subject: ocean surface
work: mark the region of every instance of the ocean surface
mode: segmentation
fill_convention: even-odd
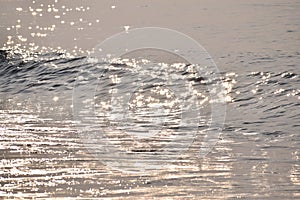
[[[94,199],[300,199],[300,193],[300,13],[299,1],[261,1],[240,2],[228,1],[224,3],[204,1],[193,6],[188,3],[151,3],[147,1],[126,3],[104,1],[102,7],[93,1],[82,4],[75,0],[73,11],[68,3],[59,1],[53,4],[45,4],[6,1],[2,9],[1,31],[3,48],[0,52],[0,199],[45,199],[49,198]],[[121,60],[110,59],[106,63],[91,58],[89,50],[99,42],[96,33],[101,32],[100,39],[104,40],[105,36],[133,27],[143,26],[165,26],[185,33],[204,45],[217,65],[220,73],[214,75],[214,79],[206,78],[213,72],[208,69],[202,74],[197,71],[197,66],[176,55],[151,49],[130,53]],[[207,141],[210,146],[204,156],[198,156],[209,133],[214,104],[211,93],[215,83],[221,83],[223,90],[222,97],[226,110],[224,114],[225,120],[218,132],[217,141]],[[44,15],[53,13],[54,20],[62,20],[56,25],[46,29],[42,28],[40,34],[36,36],[42,24],[46,24]],[[128,14],[129,25],[110,12],[118,12],[122,16],[129,8],[133,7],[135,14]],[[89,77],[99,80],[80,89],[93,92],[92,97],[77,89],[89,81]],[[176,88],[185,85],[184,104],[178,99],[179,93]],[[77,31],[86,31],[80,37],[66,26],[76,26]],[[99,21],[94,17],[97,7],[102,13]],[[91,107],[94,116],[85,113],[85,119],[80,118],[80,113],[88,112]],[[171,74],[173,82],[166,82],[165,78]],[[159,8],[159,13],[154,17],[151,11]],[[62,36],[66,30],[69,37],[63,41]],[[132,93],[124,103],[125,93]],[[71,48],[70,37],[77,46]],[[83,19],[78,18],[78,12],[83,12]],[[179,12],[183,13],[180,19],[175,19]],[[136,82],[130,80],[136,80],[144,84],[136,86]],[[64,19],[64,11],[70,14]],[[138,79],[140,73],[146,78]],[[14,21],[14,27],[7,21]],[[103,21],[103,25],[93,26]],[[138,67],[147,65],[147,69]],[[183,112],[187,107],[189,112]]]

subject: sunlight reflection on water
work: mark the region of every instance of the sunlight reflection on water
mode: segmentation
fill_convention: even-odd
[[[79,68],[92,67],[95,62],[79,55],[92,54],[92,49],[84,48],[80,43],[95,39],[114,23],[113,19],[107,22],[99,16],[122,16],[126,9],[122,2],[109,2],[105,4],[109,11],[96,6],[95,0],[85,4],[77,1],[68,2],[64,1],[19,1],[15,4],[7,0],[7,7],[3,6],[1,30],[1,42],[6,50],[0,52],[0,197],[9,199],[18,198],[116,198],[124,197],[129,199],[158,198],[186,199],[184,198],[219,199],[245,198],[254,199],[282,199],[299,198],[300,173],[299,156],[299,105],[300,95],[298,38],[299,28],[298,11],[299,5],[293,1],[273,3],[233,3],[227,2],[230,8],[222,4],[218,5],[204,4],[207,8],[195,8],[186,15],[169,3],[154,3],[153,6],[145,2],[132,6],[137,12],[132,12],[133,17],[120,22],[112,32],[129,31],[134,27],[148,22],[144,17],[150,9],[164,9],[167,14],[156,13],[157,19],[151,14],[153,21],[159,24],[167,20],[171,15],[172,21],[171,25],[197,36],[213,50],[215,59],[222,70],[220,78],[226,91],[227,115],[225,126],[218,143],[209,155],[202,159],[198,159],[197,152],[204,135],[200,134],[182,157],[167,168],[141,175],[122,173],[106,166],[97,159],[87,150],[78,134],[72,114],[72,95],[75,78]],[[168,109],[169,104],[176,107],[176,99],[172,92],[158,86],[151,89],[138,91],[132,96],[130,108],[137,111],[138,117],[133,113],[129,113],[130,122],[138,122],[144,126],[150,114],[154,116],[151,122],[159,124],[154,115],[164,116],[164,122],[177,124],[177,111]],[[208,115],[210,111],[207,107],[212,102],[206,90],[199,91],[189,86],[191,93],[197,96],[204,115]],[[101,95],[101,87],[97,87],[100,96],[96,96],[96,110],[99,118],[103,117],[103,110],[110,110],[110,103],[105,95]],[[184,61],[159,52],[158,66],[169,66],[177,62],[178,67],[186,68]],[[123,61],[136,66],[136,62],[147,63],[153,52],[147,52],[136,58],[148,55],[144,59],[128,60]],[[128,142],[124,137],[120,140],[121,132],[115,132],[113,143]],[[123,81],[120,75],[113,74],[109,79],[113,84]],[[141,150],[142,147],[129,143],[126,149]],[[198,120],[204,130],[209,119]],[[206,80],[196,79],[196,83],[207,84]],[[166,102],[156,102],[162,98],[170,100]],[[157,107],[163,107],[160,113],[156,112]],[[65,32],[71,36],[66,38],[61,32]],[[175,74],[173,78],[179,78],[183,74]],[[108,93],[113,95],[117,91],[112,89]],[[112,120],[118,120],[117,116],[110,116]],[[159,70],[153,69],[150,74],[154,74]],[[132,132],[133,136],[145,137]],[[86,33],[96,31],[92,36]],[[158,98],[151,98],[154,92]],[[142,107],[147,102],[149,107]],[[178,7],[186,8],[186,4]],[[134,26],[134,18],[138,22]],[[64,47],[69,45],[69,51]],[[191,79],[196,77],[191,73]],[[221,17],[215,13],[222,13]],[[116,69],[112,65],[110,70]],[[158,132],[154,129],[153,134]]]

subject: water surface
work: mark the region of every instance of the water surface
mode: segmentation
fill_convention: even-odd
[[[38,197],[43,198],[117,198],[139,199],[143,198],[182,199],[300,199],[299,127],[300,75],[299,13],[300,5],[297,1],[267,1],[263,3],[256,1],[247,2],[225,1],[221,3],[216,1],[165,2],[131,1],[127,3],[106,1],[99,3],[95,1],[81,2],[53,1],[45,1],[42,7],[40,2],[4,1],[1,10],[1,42],[5,50],[0,52],[1,65],[0,72],[0,196],[5,199]],[[88,150],[83,142],[73,117],[72,98],[76,76],[80,70],[94,67],[95,63],[88,61],[88,53],[96,44],[111,35],[124,30],[124,26],[136,27],[157,26],[172,28],[187,34],[205,46],[216,62],[220,70],[219,80],[223,81],[226,92],[226,120],[218,142],[205,158],[200,159],[196,156],[198,151],[197,140],[183,157],[171,166],[159,170],[146,173],[126,173],[111,168],[103,163]],[[176,56],[159,54],[149,51],[138,54],[132,54],[134,58],[142,57],[158,63],[166,62],[169,67],[173,63],[185,62]],[[153,110],[138,110],[141,121],[133,121],[135,128],[142,127],[149,122]],[[131,151],[142,154],[145,147],[135,148],[126,138],[115,140],[126,143]],[[209,97],[204,76],[201,88],[202,96],[199,101]],[[101,93],[101,87],[109,88],[101,84],[98,88],[98,101],[107,99],[107,95]],[[168,119],[176,119],[175,112],[167,114]],[[195,75],[191,75],[190,80],[202,81]],[[202,108],[209,108],[209,98]],[[59,48],[66,51],[58,52]]]

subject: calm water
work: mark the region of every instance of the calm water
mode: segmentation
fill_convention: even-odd
[[[101,3],[94,1],[85,2],[45,1],[42,6],[40,2],[3,1],[1,20],[1,41],[3,49],[0,53],[0,196],[5,199],[22,198],[47,198],[144,199],[296,199],[300,199],[300,134],[300,44],[299,40],[300,4],[296,1],[274,1],[254,1],[250,3],[198,1],[188,3],[135,1],[129,3],[105,1]],[[197,100],[202,116],[209,116],[211,103],[208,85],[222,79],[227,109],[224,126],[217,143],[203,159],[198,157],[199,146],[208,127],[209,119],[199,119],[199,130],[190,147],[177,161],[171,153],[162,159],[175,161],[159,170],[150,170],[140,173],[128,173],[107,165],[107,160],[114,158],[113,154],[100,155],[87,149],[84,132],[73,116],[74,87],[85,81],[78,76],[96,67],[103,76],[97,84],[94,97],[97,120],[112,142],[138,158],[159,154],[162,144],[168,143],[172,135],[177,130],[180,108],[176,102],[176,94],[159,84],[160,77],[145,80],[145,85],[155,85],[136,92],[130,99],[128,122],[116,131],[110,129],[120,117],[110,118],[106,115],[110,109],[115,84],[120,83],[118,77],[131,77],[133,68],[143,64],[144,59],[150,60],[154,67],[147,68],[146,75],[156,74],[158,66],[172,70],[166,72],[193,84],[191,90],[201,94]],[[181,64],[179,70],[173,71],[174,63],[186,62],[179,57],[163,52],[150,50],[127,55],[135,60],[123,63],[117,62],[98,63],[88,58],[89,50],[110,35],[124,30],[124,27],[160,26],[171,28],[186,33],[206,47],[218,66],[220,73],[212,80],[208,80],[205,75],[194,73],[186,63]],[[144,138],[145,130],[155,133],[167,123],[166,132],[148,140]],[[139,133],[143,136],[137,144],[123,130],[130,130],[132,135]],[[158,98],[164,109],[149,106],[155,103]],[[192,127],[186,126],[181,134],[189,133]],[[126,90],[131,85],[121,82],[122,89]],[[148,107],[141,107],[149,97]],[[187,102],[194,103],[193,99],[187,96]],[[165,120],[163,126],[160,122],[160,118]],[[118,161],[126,166],[127,161]]]

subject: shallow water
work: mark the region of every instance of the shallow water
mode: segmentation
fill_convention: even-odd
[[[223,80],[227,110],[224,126],[217,143],[205,157],[198,158],[199,145],[209,123],[208,119],[199,120],[199,132],[190,148],[177,159],[173,154],[167,155],[165,159],[174,161],[160,169],[153,169],[137,173],[127,173],[106,162],[115,156],[104,156],[101,148],[94,151],[89,150],[82,128],[73,117],[74,88],[78,83],[78,74],[98,66],[99,72],[105,72],[95,92],[95,111],[101,127],[106,123],[118,122],[118,117],[107,118],[111,96],[107,92],[115,86],[110,82],[118,82],[117,77],[126,77],[136,63],[96,63],[87,58],[86,53],[76,50],[72,53],[58,52],[54,49],[39,49],[37,53],[32,49],[22,51],[16,50],[4,50],[0,52],[1,65],[0,70],[0,196],[5,199],[22,198],[59,198],[68,197],[77,198],[117,198],[139,199],[143,198],[182,199],[300,199],[299,127],[300,85],[299,3],[295,1],[268,1],[263,4],[259,2],[216,4],[203,1],[203,12],[195,12],[199,9],[187,4],[179,6],[163,3],[150,4],[145,0],[137,6],[134,2],[126,5],[119,1],[114,9],[110,2],[103,3],[102,9],[111,19],[103,17],[102,31],[99,38],[120,30],[127,25],[122,20],[115,22],[111,12],[119,11],[122,16],[132,5],[138,12],[129,16],[127,20],[135,26],[164,25],[184,32],[202,42],[208,49],[221,71],[216,80]],[[130,120],[118,130],[131,130],[133,135],[141,137],[139,146],[124,133],[105,129],[110,135],[112,144],[120,146],[139,158],[147,159],[149,155],[158,155],[164,143],[168,143],[176,128],[180,108],[176,106],[176,96],[170,90],[159,96],[156,92],[167,88],[149,88],[131,96],[131,109],[128,115]],[[182,64],[184,70],[172,72],[179,77],[183,75],[186,82],[195,81],[195,90],[202,92],[199,96],[201,115],[206,116],[210,113],[210,96],[207,87],[210,83],[205,77],[195,73],[186,73],[187,66]],[[169,103],[174,101],[172,109],[158,113],[156,107],[139,107],[138,98],[141,94],[162,100]],[[151,50],[138,55],[134,53],[131,57],[141,56],[156,62],[155,66],[159,66],[158,62],[166,62],[167,69],[172,69],[172,63],[185,62],[174,55],[154,54]],[[84,11],[87,15],[83,24],[77,24],[76,28],[88,29],[88,21],[96,20],[92,10],[98,4],[92,0],[89,5],[92,11]],[[166,132],[158,137],[143,141],[145,129],[155,132],[167,123]],[[21,1],[22,5],[15,5],[7,0],[4,14],[11,15],[8,11],[10,7],[23,7],[23,11],[29,6]],[[184,12],[181,19],[174,20],[175,15],[182,7],[191,8],[191,12]],[[159,7],[163,12],[148,22],[151,10]],[[89,49],[87,36],[82,36],[78,44],[84,49]],[[95,35],[99,27],[91,25],[90,32],[94,42],[99,39]],[[59,46],[46,40],[41,42],[36,37],[31,40],[46,46]],[[71,52],[69,41],[60,44],[67,52]],[[51,38],[60,38],[58,32],[48,30]],[[6,43],[6,49],[14,49],[13,44],[8,44],[2,35],[1,42]],[[71,20],[77,19],[76,11],[69,11]],[[59,30],[68,30],[67,26],[60,23]],[[149,68],[147,74],[156,74],[154,68]],[[192,127],[186,127],[181,130],[188,134]],[[149,79],[149,84],[158,83],[157,79]],[[162,125],[160,120],[152,120],[162,118],[166,121]],[[1,25],[6,29],[9,20]],[[42,19],[34,23],[46,24]],[[28,28],[27,21],[21,24]],[[123,90],[130,84],[123,84]],[[144,13],[140,18],[133,17]],[[193,16],[186,13],[199,13]],[[187,101],[193,103],[188,97]]]

